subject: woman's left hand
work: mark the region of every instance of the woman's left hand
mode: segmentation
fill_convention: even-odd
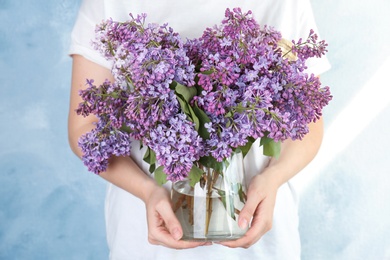
[[[246,226],[250,223],[250,220],[253,216],[251,227],[243,237],[234,241],[221,242],[220,244],[230,247],[240,247],[247,248],[255,243],[267,232],[271,229],[272,225],[274,209],[277,191],[281,185],[289,180],[304,168],[315,156],[321,144],[323,133],[323,120],[319,119],[314,123],[313,121],[309,126],[309,133],[301,140],[294,140],[288,139],[282,142],[282,147],[280,155],[278,159],[271,159],[270,163],[267,167],[261,174],[257,175],[252,179],[248,189],[247,201],[239,216],[239,224],[241,227]]]
[[[248,248],[258,241],[262,236],[272,228],[273,214],[277,192],[279,185],[273,180],[272,176],[265,174],[255,175],[251,181],[248,190],[247,197],[247,201],[240,214],[239,215],[239,226],[242,228],[247,228],[252,218],[251,226],[244,236],[236,240],[220,242],[219,244],[233,248],[239,247]]]

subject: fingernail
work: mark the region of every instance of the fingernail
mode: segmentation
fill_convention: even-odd
[[[175,228],[173,231],[172,235],[175,240],[179,240],[181,238],[181,234],[178,228]]]
[[[241,219],[239,222],[239,227],[242,229],[246,229],[248,225],[248,223],[246,219]]]

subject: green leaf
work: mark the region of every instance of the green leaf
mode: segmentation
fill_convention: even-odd
[[[153,163],[154,164],[150,164],[149,168],[149,172],[152,173],[156,170],[155,169],[156,165]]]
[[[234,112],[230,111],[225,114],[225,118],[233,117],[233,113]]]
[[[172,90],[176,90],[175,89],[178,83],[176,81],[172,81],[170,85],[169,84],[169,88]]]
[[[222,203],[225,208],[229,213],[230,217],[234,220],[236,220],[235,213],[235,211],[233,197],[232,195],[228,195],[229,197],[230,204],[228,208],[226,202],[226,195],[225,191],[221,190],[222,189],[214,188],[216,189]]]
[[[211,69],[209,70],[200,72],[201,74],[208,75],[212,74],[214,71],[215,70]]]
[[[160,186],[166,183],[167,181],[167,176],[163,169],[165,168],[163,166],[159,166],[155,171],[154,173],[154,177],[158,185],[160,185]]]
[[[263,154],[266,156],[275,157],[276,159],[280,157],[279,156],[281,151],[281,142],[276,142],[272,139],[267,137],[262,137],[260,143],[260,145],[263,145]]]
[[[195,128],[198,132],[201,137],[205,139],[208,139],[210,135],[207,130],[203,125],[211,121],[207,115],[197,105],[191,106],[189,103],[192,98],[197,94],[199,90],[195,87],[187,87],[178,83],[175,83],[175,93],[180,105],[182,110],[187,116],[189,120],[195,124]]]
[[[239,148],[242,152],[243,153],[243,157],[247,156],[246,155],[249,151],[255,141],[255,139],[251,137],[248,137],[247,143],[243,146],[240,146]]]
[[[181,95],[187,103],[197,94],[197,89],[194,87],[187,87],[179,83],[177,83],[175,89],[176,93]]]
[[[205,127],[205,123],[207,123],[211,122],[210,118],[208,117],[206,113],[202,110],[195,104],[193,107],[193,110],[199,120],[199,128],[197,129],[200,136],[204,139],[209,139],[210,135],[210,134]]]
[[[226,125],[225,124],[226,128],[229,128],[232,124],[232,120],[227,120]]]
[[[181,95],[177,94],[176,93],[177,100],[178,100],[182,110],[187,116],[187,118],[195,124],[195,128],[198,132],[200,126],[200,122],[199,119],[192,108],[184,99]]]
[[[193,165],[188,175],[188,176],[190,180],[190,186],[192,187],[196,186],[194,185],[199,182],[201,177],[202,176],[204,172],[200,168],[195,165]]]
[[[119,97],[119,93],[115,92],[113,92],[109,94],[110,96],[116,99]]]
[[[201,94],[204,89],[202,88],[203,87],[198,84],[195,85],[197,86],[195,86],[197,90],[197,95],[201,95]],[[196,83],[198,82],[197,77],[197,75],[195,79]]]
[[[261,138],[260,141],[260,146],[264,145],[273,140],[274,139],[269,138],[265,136]]]
[[[143,160],[149,164],[150,165],[149,170],[150,173],[153,173],[155,169],[156,157],[156,155],[154,151],[148,147],[147,148],[145,152],[145,156],[144,154]]]
[[[191,106],[187,106],[189,107],[190,115],[190,116],[192,120],[195,124],[195,128],[198,132],[200,128],[201,127],[199,119],[195,113]]]
[[[177,99],[179,102],[181,109],[186,115],[190,115],[189,106],[187,102],[185,101],[181,95],[176,94]]]
[[[143,159],[145,162],[149,163],[150,157],[150,148],[148,147],[145,152]]]
[[[206,167],[211,168],[219,172],[222,172],[223,170],[223,162],[219,162],[214,158],[211,156],[204,156],[199,159],[199,161],[202,165]]]
[[[123,132],[130,133],[132,132],[131,128],[123,124],[119,130]]]
[[[245,204],[246,202],[247,197],[246,196],[245,191],[244,193],[242,184],[238,184],[239,186],[238,194],[239,194],[240,201]]]

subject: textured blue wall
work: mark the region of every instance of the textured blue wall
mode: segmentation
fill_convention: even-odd
[[[104,234],[103,204],[105,187],[100,179],[87,172],[70,150],[67,143],[67,115],[71,65],[71,60],[67,55],[70,32],[80,1],[59,0],[49,1],[28,1],[0,0],[0,177],[0,259],[107,259],[107,249]]]
[[[299,178],[301,182],[307,182],[301,192],[301,203],[300,208],[302,241],[303,245],[304,259],[349,259],[371,259],[386,260],[390,259],[390,180],[389,151],[390,109],[389,84],[390,60],[390,37],[388,26],[390,22],[390,2],[386,0],[360,1],[347,0],[343,1],[333,0],[324,1],[312,0],[313,7],[321,34],[329,43],[329,58],[333,66],[332,70],[323,75],[322,80],[331,86],[335,98],[326,110],[326,134],[323,145],[318,157]]]
[[[25,1],[0,0],[0,248],[0,259],[107,259],[103,213],[105,185],[101,179],[86,171],[81,163],[68,149],[66,127],[71,61],[67,54],[70,32],[80,1],[62,0],[42,1]],[[312,0],[321,34],[330,44],[329,58],[334,68],[322,76],[324,83],[331,86],[335,98],[326,110],[327,132],[324,144],[316,160],[295,180],[301,196],[300,212],[303,249],[303,259],[390,259],[390,223],[388,219],[390,212],[390,168],[387,162],[389,156],[390,98],[386,97],[389,86],[387,73],[390,69],[390,38],[388,31],[390,3],[384,0],[362,1]]]

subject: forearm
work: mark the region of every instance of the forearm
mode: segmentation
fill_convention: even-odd
[[[278,187],[289,180],[303,169],[316,155],[321,145],[323,134],[323,120],[321,119],[315,123],[311,123],[309,126],[310,131],[303,139],[294,141],[290,140],[287,140],[282,143],[281,153],[278,159],[272,158],[269,165],[262,174],[269,176],[273,183]]]
[[[129,157],[112,157],[110,161],[109,166],[106,172],[100,173],[100,176],[106,180],[127,191],[137,197],[146,202],[150,196],[150,195],[155,189],[160,187],[154,180],[152,177],[144,173],[133,160]]]

